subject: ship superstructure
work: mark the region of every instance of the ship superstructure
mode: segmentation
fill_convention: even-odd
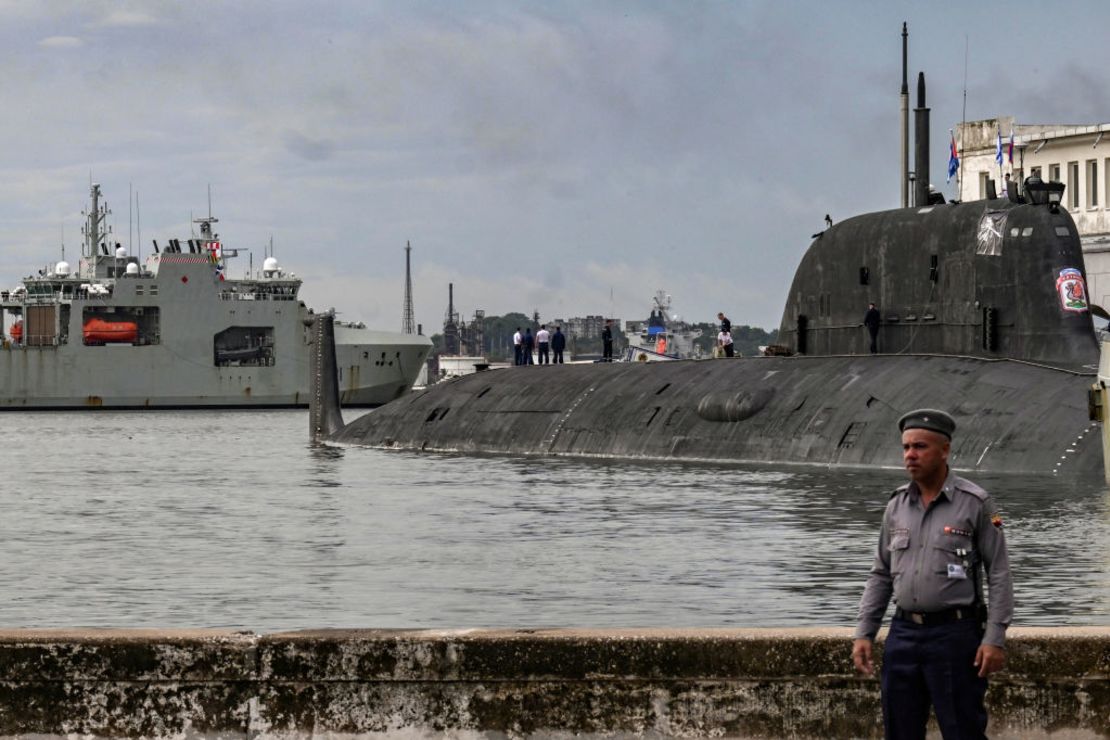
[[[624,358],[631,361],[666,359],[686,359],[700,357],[700,353],[695,345],[695,340],[702,335],[701,330],[693,327],[679,318],[671,309],[671,296],[662,290],[658,290],[652,300],[652,306],[648,319],[643,322],[628,322],[625,335],[628,347]]]
[[[231,278],[229,268],[238,251],[222,244],[214,230],[215,217],[195,219],[200,234],[184,241],[172,239],[141,261],[119,245],[111,246],[105,222],[108,213],[97,184],[91,184],[80,263],[75,271],[64,259],[24,279],[14,290],[0,292],[0,334],[6,335],[0,355],[0,408],[81,408],[274,407],[307,406],[310,336],[307,326],[314,314],[298,297],[302,281],[269,255],[260,271],[251,271],[242,279]],[[379,405],[408,392],[432,345],[424,336],[371,330],[359,323],[337,322],[336,335],[342,403],[361,406]]]

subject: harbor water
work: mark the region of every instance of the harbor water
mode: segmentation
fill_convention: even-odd
[[[851,625],[877,539],[880,517],[890,490],[904,479],[898,471],[845,473],[816,469],[777,469],[416,454],[308,445],[306,411],[190,412],[11,412],[0,415],[6,434],[0,495],[0,627],[220,627],[263,631],[317,627],[746,627]],[[1005,523],[1015,578],[1018,625],[1110,625],[1110,496],[1104,483],[1001,477],[976,479],[996,496]]]

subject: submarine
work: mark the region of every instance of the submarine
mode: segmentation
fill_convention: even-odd
[[[847,218],[816,235],[799,264],[783,308],[777,353],[773,356],[644,363],[571,364],[486,371],[443,382],[390,403],[344,425],[339,405],[331,316],[315,317],[310,434],[320,442],[428,452],[864,468],[903,468],[896,420],[910,409],[944,408],[957,422],[949,463],[960,472],[1086,477],[1103,475],[1102,441],[1087,396],[1097,373],[1099,349],[1086,290],[1086,273],[1076,224],[1060,204],[1065,185],[1031,177],[1005,197],[950,203],[927,191],[927,118],[917,118],[917,205]],[[881,309],[878,353],[872,354],[862,317],[870,301]],[[918,78],[918,110],[924,109],[924,76]]]

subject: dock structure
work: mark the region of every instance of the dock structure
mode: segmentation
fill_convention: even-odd
[[[882,736],[878,680],[857,675],[850,661],[850,628],[810,629],[464,630],[327,630],[264,634],[224,631],[90,630],[13,630],[0,632],[0,735],[78,735],[88,737],[293,737],[324,734],[379,736],[524,737],[577,736],[865,738]],[[1012,628],[1008,648],[1008,669],[992,677],[988,694],[991,738],[1094,738],[1110,736],[1110,627]]]

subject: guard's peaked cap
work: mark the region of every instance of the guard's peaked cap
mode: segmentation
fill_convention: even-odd
[[[907,413],[898,420],[898,426],[900,431],[917,428],[937,432],[951,439],[956,427],[955,421],[946,412],[934,409],[918,409]]]

